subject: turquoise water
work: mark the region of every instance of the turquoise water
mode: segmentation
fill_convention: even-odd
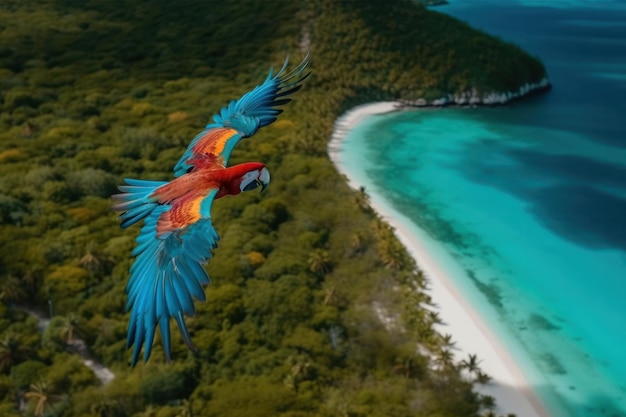
[[[503,108],[421,110],[368,117],[347,135],[339,155],[343,165],[371,193],[381,196],[441,244],[466,274],[454,277],[456,284],[518,358],[529,382],[556,416],[626,416],[626,147],[626,4],[608,1],[568,1],[544,2],[556,7],[545,7],[534,1],[510,3],[506,8],[490,1],[466,0],[439,9],[516,43],[543,59],[555,88],[548,94]]]

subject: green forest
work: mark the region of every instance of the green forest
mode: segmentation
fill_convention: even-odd
[[[401,417],[406,416],[455,417],[493,415],[494,398],[476,393],[474,385],[490,381],[477,365],[480,358],[455,356],[452,336],[434,331],[440,319],[430,300],[427,281],[386,224],[369,208],[366,190],[352,191],[325,153],[335,119],[352,106],[376,100],[430,98],[474,88],[482,92],[509,90],[546,76],[542,64],[516,47],[411,1],[262,0],[214,1],[3,0],[0,4],[0,340],[0,416],[161,416]],[[130,368],[126,340],[125,288],[138,226],[122,231],[110,198],[124,177],[166,180],[188,143],[221,107],[263,81],[270,67],[279,68],[287,55],[295,64],[310,50],[312,73],[278,120],[237,146],[230,162],[263,161],[272,173],[272,184],[263,194],[247,193],[215,202],[211,217],[222,240],[207,268],[213,283],[206,288],[207,303],[197,303],[197,315],[187,320],[197,353],[191,352],[174,332],[173,363],[165,363],[158,339],[149,363]],[[111,370],[115,379],[103,382],[84,362],[83,354]]]

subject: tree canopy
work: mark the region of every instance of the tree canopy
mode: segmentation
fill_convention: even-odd
[[[352,106],[374,100],[427,97],[469,90],[496,91],[538,81],[546,74],[540,62],[516,48],[411,1],[344,2],[335,0],[204,2],[141,1],[5,0],[0,10],[0,415],[18,415],[21,399],[30,415],[87,416],[191,415],[198,416],[476,416],[492,403],[474,392],[471,380],[460,370],[468,364],[452,356],[444,338],[433,331],[437,316],[429,313],[426,280],[387,226],[368,207],[366,194],[351,191],[325,154],[335,118]],[[207,269],[213,281],[188,328],[199,351],[194,355],[175,337],[173,365],[163,363],[157,343],[150,363],[130,369],[125,344],[127,314],[124,293],[137,229],[121,230],[108,197],[124,177],[166,180],[187,144],[221,106],[255,86],[289,54],[294,62],[311,50],[313,74],[276,122],[236,148],[231,163],[262,160],[272,171],[272,184],[263,195],[247,194],[215,202],[212,216],[222,241]],[[74,339],[83,339],[91,355],[115,373],[115,383],[103,385],[72,350]],[[44,332],[37,319],[22,311],[25,306],[55,315]],[[387,328],[375,311],[385,311],[398,325]]]

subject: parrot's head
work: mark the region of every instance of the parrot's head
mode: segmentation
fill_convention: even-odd
[[[260,186],[262,191],[269,185],[270,181],[270,175],[268,169],[264,166],[259,166],[258,168],[248,171],[241,177],[241,181],[239,186],[241,191],[250,191],[255,189]]]

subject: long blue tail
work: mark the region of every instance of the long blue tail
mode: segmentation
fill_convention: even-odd
[[[158,205],[156,200],[150,198],[150,195],[158,188],[168,183],[161,181],[152,181],[124,178],[125,184],[117,188],[123,193],[111,195],[113,199],[120,202],[112,207],[115,211],[124,211],[120,217],[121,221],[121,227],[125,228],[139,221],[149,215]]]

